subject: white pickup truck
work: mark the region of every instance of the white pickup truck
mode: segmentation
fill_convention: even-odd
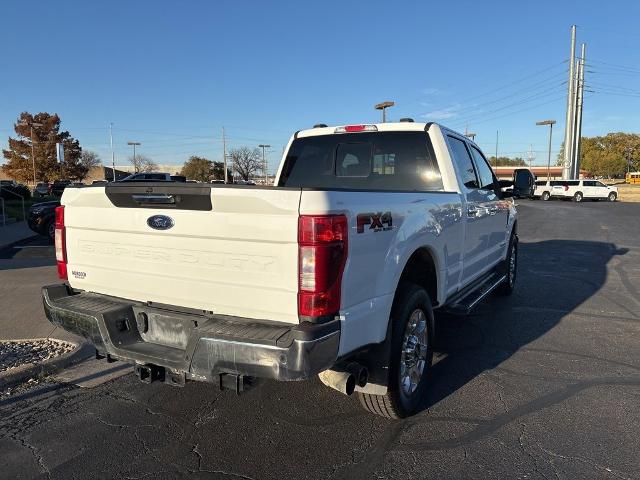
[[[318,374],[324,383],[348,395],[357,391],[364,409],[393,419],[416,413],[427,386],[427,370],[431,367],[435,308],[464,314],[492,291],[510,294],[516,278],[517,256],[516,212],[513,202],[500,190],[510,182],[498,182],[481,150],[469,139],[436,123],[403,122],[372,125],[320,126],[294,133],[279,168],[274,186],[244,186],[157,182],[116,182],[103,186],[66,189],[56,213],[56,251],[59,275],[66,283],[43,287],[44,308],[50,321],[93,342],[98,356],[133,363],[140,379],[182,386],[186,380],[209,381],[240,392],[256,377],[286,381],[307,379]]]

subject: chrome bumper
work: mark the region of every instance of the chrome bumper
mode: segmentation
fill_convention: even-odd
[[[237,374],[286,381],[306,379],[332,366],[337,358],[340,336],[340,321],[336,320],[322,324],[295,324],[218,315],[205,315],[176,307],[152,305],[85,292],[73,292],[66,284],[43,286],[43,302],[46,315],[50,322],[85,338],[94,344],[98,353],[139,365],[150,365],[164,367],[174,373],[183,373],[188,380],[217,381],[220,374]]]

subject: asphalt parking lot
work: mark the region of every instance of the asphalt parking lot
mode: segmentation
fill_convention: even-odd
[[[390,422],[363,412],[354,398],[346,398],[315,381],[285,384],[264,382],[240,397],[207,384],[191,383],[176,389],[161,384],[143,385],[131,374],[88,390],[53,382],[0,402],[0,478],[90,478],[155,479],[184,478],[219,479],[322,478],[357,479],[380,478],[640,478],[640,222],[640,204],[590,202],[586,203],[522,201],[519,208],[520,260],[517,290],[511,298],[488,298],[469,318],[437,317],[437,361],[430,373],[432,384],[422,412],[409,420]],[[29,253],[22,252],[20,258],[5,259],[17,265],[0,270],[0,283],[19,277],[33,285],[54,266],[45,258],[29,260]],[[12,299],[0,298],[3,307]]]

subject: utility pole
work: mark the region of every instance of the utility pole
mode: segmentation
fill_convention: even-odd
[[[576,105],[575,128],[574,151],[573,152],[574,157],[572,163],[573,169],[572,174],[572,178],[579,178],[580,172],[580,162],[581,140],[583,106],[584,90],[584,72],[586,48],[586,44],[582,42],[581,49],[581,57],[578,62],[577,79]]]
[[[133,146],[133,162],[132,162],[134,167],[135,173],[138,173],[136,161],[136,146],[138,146],[142,144],[139,142],[134,142],[130,141],[126,144]]]
[[[575,107],[574,103],[575,95],[574,91],[575,81],[575,74],[574,70],[575,62],[576,32],[576,25],[571,26],[571,41],[569,63],[569,72],[568,89],[566,119],[564,143],[563,176],[563,180],[569,178],[571,174],[571,168],[573,156],[573,150],[574,138],[573,136],[575,123],[574,118]]]
[[[112,161],[112,169],[113,179],[111,179],[115,182],[116,181],[115,164],[115,157],[113,145],[113,136],[112,131],[113,123],[112,121],[109,125],[110,140],[110,144]]]
[[[224,127],[222,127],[222,133],[223,149],[223,153],[224,175],[224,183],[227,184],[228,182],[227,159],[226,148],[226,140]]]
[[[265,177],[265,186],[268,182],[268,174],[266,158],[265,153],[265,149],[271,147],[271,145],[261,144],[260,143],[259,147],[262,148],[263,164],[263,165]]]
[[[34,188],[35,188],[37,182],[36,177],[35,155],[34,152],[34,136],[33,127],[41,127],[45,126],[41,123],[33,122],[33,118],[31,122],[32,123],[20,122],[20,125],[25,126],[30,126],[31,148],[32,164]]]
[[[498,143],[499,133],[497,129],[496,134],[496,141],[495,160],[495,166],[497,169],[498,163]]]
[[[528,154],[529,165],[529,169],[531,169],[532,165],[532,161],[535,157],[533,153],[532,146],[532,144],[530,144],[530,148]]]

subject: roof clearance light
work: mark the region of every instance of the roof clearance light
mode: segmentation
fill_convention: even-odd
[[[368,131],[378,131],[376,125],[345,125],[347,126],[336,127],[334,133],[350,133]]]

